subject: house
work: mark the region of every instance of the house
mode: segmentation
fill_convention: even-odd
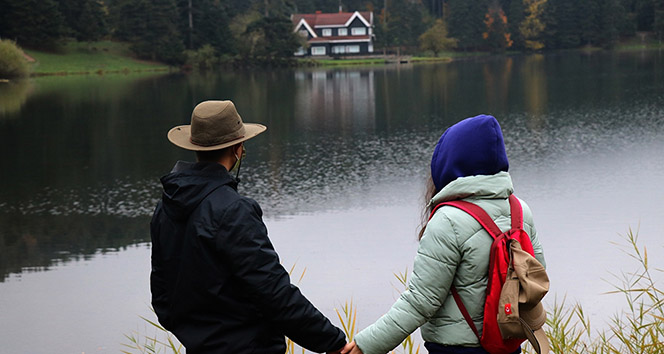
[[[291,19],[294,26],[294,32],[306,38],[310,48],[301,48],[294,54],[298,56],[323,56],[352,55],[373,53],[373,13],[368,11],[364,12],[357,12],[322,13],[318,11],[314,14],[292,14]]]

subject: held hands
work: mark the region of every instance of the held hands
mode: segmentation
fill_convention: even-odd
[[[341,349],[340,353],[343,354],[364,354],[356,344],[355,341],[351,341],[351,342],[347,344]]]

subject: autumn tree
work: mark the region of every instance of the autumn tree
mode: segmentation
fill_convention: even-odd
[[[435,56],[437,56],[439,52],[450,49],[455,48],[457,44],[457,40],[453,38],[448,38],[448,33],[446,25],[442,19],[437,19],[432,27],[430,28],[419,37],[420,49],[424,51],[430,50],[433,51]]]
[[[507,30],[508,27],[507,18],[501,7],[491,7],[485,15],[484,22],[486,31],[482,35],[488,46],[494,51],[503,51],[507,48],[511,47],[513,43],[511,39],[511,35]]]
[[[519,32],[524,41],[524,47],[529,50],[538,50],[543,49],[544,45],[540,37],[545,28],[545,23],[543,22],[542,15],[547,0],[523,0],[525,17],[519,26]]]

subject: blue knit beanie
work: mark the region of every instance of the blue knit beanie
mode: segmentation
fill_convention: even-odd
[[[436,146],[431,160],[431,174],[437,190],[439,191],[449,183],[460,177],[479,175],[492,175],[502,171],[508,171],[509,164],[505,150],[502,132],[499,124],[493,116],[485,115],[480,115],[475,117],[468,118],[450,127],[443,133]]]

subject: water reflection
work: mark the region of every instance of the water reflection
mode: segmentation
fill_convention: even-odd
[[[31,83],[27,80],[21,80],[19,81],[13,81],[6,83],[0,82],[0,120],[13,114],[19,112],[29,95],[31,90]]]
[[[374,71],[370,69],[351,71],[331,71],[323,70],[299,71],[294,72],[296,81],[295,106],[295,115],[298,125],[306,130],[327,131],[356,131],[373,132],[375,128],[375,94]]]
[[[242,191],[260,201],[268,218],[398,204],[405,198],[419,193],[425,179],[430,152],[444,128],[464,118],[480,113],[492,113],[501,121],[512,166],[545,171],[556,158],[608,151],[618,152],[663,138],[664,76],[661,53],[644,58],[639,55],[567,55],[545,56],[538,55],[461,61],[442,64],[368,68],[316,69],[238,72],[206,76],[180,75],[137,77],[86,77],[40,78],[0,96],[0,101],[14,95],[21,103],[10,110],[5,104],[0,115],[0,158],[7,167],[0,174],[0,196],[0,280],[25,268],[48,269],[50,262],[62,262],[106,248],[117,248],[148,239],[147,220],[160,194],[157,177],[166,173],[177,159],[192,159],[193,155],[170,146],[164,134],[172,126],[188,122],[192,105],[208,98],[233,98],[245,121],[265,123],[270,130],[248,143],[248,162],[243,168]]]

